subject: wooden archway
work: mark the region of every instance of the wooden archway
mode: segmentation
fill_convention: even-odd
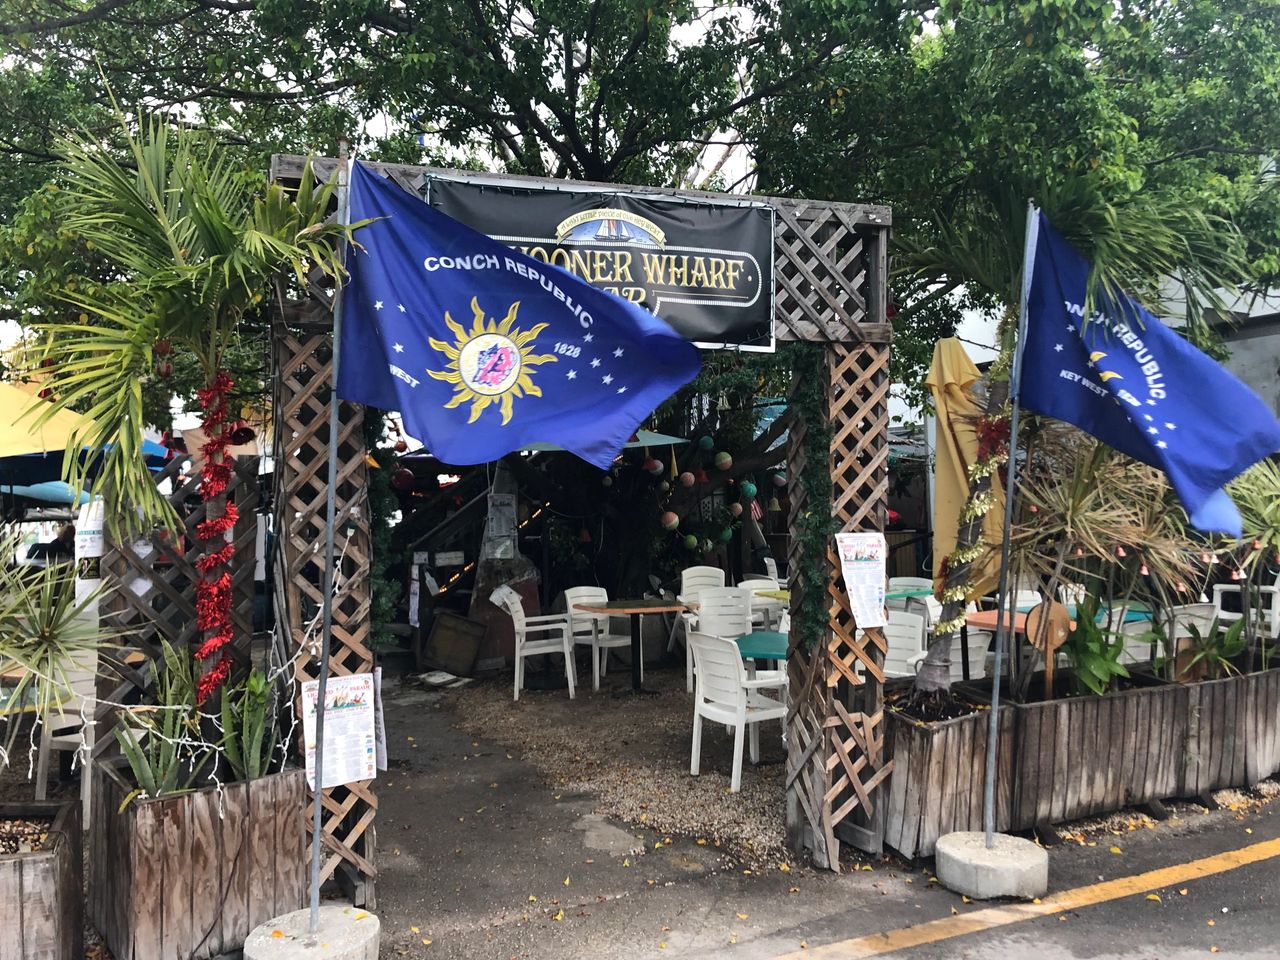
[[[807,510],[828,508],[806,502],[798,481],[806,470],[827,470],[832,478],[832,514],[841,531],[883,530],[887,507],[889,349],[892,331],[886,316],[889,209],[876,206],[753,196],[775,208],[775,324],[777,340],[821,342],[825,347],[825,416],[832,430],[826,463],[806,462],[804,422],[793,425],[787,454],[793,540],[798,518]],[[884,827],[877,818],[876,789],[891,769],[884,756],[882,694],[885,641],[881,629],[858,630],[840,582],[833,544],[828,548],[825,583],[792,582],[793,593],[822,589],[829,598],[828,632],[812,650],[803,650],[794,634],[790,660],[791,698],[786,779],[789,841],[794,849],[808,848],[815,864],[838,870],[841,841],[878,852]],[[286,304],[274,334],[278,622],[292,648],[306,640],[310,611],[318,608],[320,572],[314,547],[324,529],[325,454],[331,379],[328,304]],[[366,475],[360,411],[353,407],[340,415],[337,552],[344,559],[334,607],[334,646],[329,653],[332,671],[337,675],[372,670],[373,658],[368,646],[369,610]],[[372,904],[376,799],[373,782],[326,791],[323,878],[340,870],[355,880],[356,903]],[[405,165],[371,165],[415,196],[431,174],[463,178],[479,174]],[[590,183],[621,193],[635,192],[684,199],[743,199],[726,194]],[[307,158],[278,155],[272,163],[272,181],[297,184]],[[484,178],[526,187],[563,185],[563,181],[485,174]],[[336,160],[315,160],[321,178],[333,175]],[[314,664],[300,665],[300,680],[312,676]],[[793,555],[791,570],[804,566]]]

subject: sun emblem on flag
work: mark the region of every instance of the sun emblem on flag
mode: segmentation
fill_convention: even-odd
[[[525,332],[515,326],[520,301],[513,302],[501,323],[492,319],[486,320],[484,311],[473,296],[470,304],[474,317],[471,329],[467,330],[446,312],[443,320],[457,339],[452,343],[429,338],[430,345],[450,360],[443,371],[427,370],[429,377],[453,384],[454,394],[444,409],[456,408],[467,402],[472,404],[468,423],[474,423],[491,404],[498,403],[504,427],[512,419],[514,399],[526,396],[542,396],[541,390],[532,381],[533,368],[542,363],[557,361],[554,355],[532,353],[535,339],[548,325],[541,322]]]

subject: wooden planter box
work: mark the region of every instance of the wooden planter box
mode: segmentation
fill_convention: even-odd
[[[0,818],[53,818],[45,848],[36,852],[0,855],[0,929],[0,955],[15,960],[83,960],[83,904],[80,802],[64,802],[39,802],[0,805]]]
[[[179,796],[131,802],[122,813],[116,812],[132,788],[125,778],[126,767],[120,760],[94,763],[88,912],[116,960],[204,960],[239,951],[249,933],[263,921],[305,906],[307,857],[305,840],[306,786],[303,770],[289,770],[246,783],[206,788]]]
[[[1250,786],[1280,770],[1280,669],[1190,684],[1156,683],[1104,696],[1070,697],[1028,704],[1001,702],[995,828],[999,830],[1028,830],[1039,824],[1059,823],[1170,797],[1197,796],[1218,788]],[[889,712],[886,740],[894,765],[888,789],[885,842],[908,858],[931,855],[938,837],[954,830],[982,830],[982,791],[989,714],[984,711],[952,721],[919,725]],[[964,691],[975,698],[984,695],[979,684],[968,684]]]
[[[891,711],[886,711],[886,744],[893,766],[887,794],[885,843],[907,857],[932,856],[938,836],[955,831],[982,830],[986,747],[988,740],[990,712],[983,710],[961,718],[935,723],[920,724]],[[1014,781],[1013,756],[1014,711],[1001,709],[999,718],[997,776],[995,786],[995,829],[1009,830]]]
[[[1184,749],[1187,733],[1187,688],[1173,683],[1140,687],[1103,696],[1071,697],[1047,702],[1012,705],[1016,721],[1015,796],[1010,826],[1014,829],[1029,829],[1040,823],[1058,823],[1180,794]]]
[[[1225,787],[1250,786],[1280,770],[1280,669],[1186,685],[1187,701],[1186,742],[1180,796],[1194,796]]]

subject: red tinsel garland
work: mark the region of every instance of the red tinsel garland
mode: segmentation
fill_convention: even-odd
[[[197,689],[197,702],[202,703],[226,681],[230,673],[232,660],[226,648],[233,638],[234,630],[231,618],[232,598],[231,575],[225,568],[235,554],[232,543],[225,543],[219,549],[204,553],[194,564],[201,575],[196,587],[197,626],[206,635],[193,655],[202,663],[218,657],[212,668],[199,678]],[[203,412],[202,426],[207,440],[201,447],[203,463],[199,490],[203,501],[208,505],[225,493],[233,472],[233,464],[226,454],[232,431],[228,415],[228,398],[233,382],[225,370],[218,370],[208,385],[197,392],[197,399]],[[205,543],[223,540],[239,519],[235,503],[226,503],[220,516],[211,516],[196,526],[196,538]]]

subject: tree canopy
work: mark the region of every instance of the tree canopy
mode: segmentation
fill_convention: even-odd
[[[938,241],[946,214],[966,210],[996,182],[1039,191],[1087,172],[1116,206],[1142,193],[1237,224],[1247,244],[1248,283],[1264,289],[1280,274],[1280,205],[1271,164],[1280,141],[1280,3],[1275,0],[1044,0],[1000,3],[966,0],[913,4],[876,0],[403,0],[0,0],[0,150],[4,264],[0,271],[5,316],[48,319],[49,283],[91,266],[47,189],[58,135],[70,129],[108,137],[112,126],[110,96],[212,131],[247,176],[261,177],[271,152],[329,152],[343,134],[374,157],[619,182],[708,186],[891,204],[903,251]],[[952,330],[961,304],[916,277],[902,274],[894,291],[902,306],[894,362],[899,381],[917,382],[933,341]],[[967,303],[983,307],[1000,294],[966,278]]]

